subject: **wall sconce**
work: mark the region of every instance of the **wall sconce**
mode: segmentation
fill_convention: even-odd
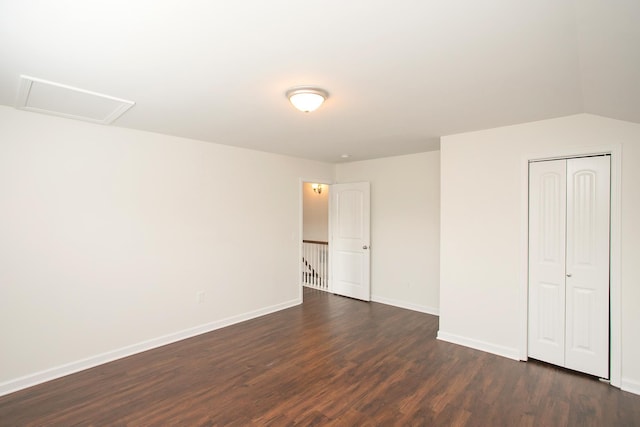
[[[322,184],[313,183],[315,184],[311,184],[313,191],[317,193],[317,194],[321,194],[322,192],[322,188],[323,188]]]

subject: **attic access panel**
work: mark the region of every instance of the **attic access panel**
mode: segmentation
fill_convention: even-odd
[[[23,110],[47,114],[102,124],[110,124],[132,107],[135,102],[113,97],[95,92],[27,76],[21,75],[16,107]]]

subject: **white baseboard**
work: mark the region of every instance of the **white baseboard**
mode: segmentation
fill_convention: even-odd
[[[628,379],[622,378],[621,383],[621,390],[632,393],[638,395],[640,395],[640,382],[635,380]]]
[[[439,315],[439,309],[434,307],[430,307],[392,299],[387,298],[375,295],[371,295],[371,301],[384,304],[406,309],[420,312],[437,316]]]
[[[501,346],[482,341],[444,332],[440,330],[437,335],[437,339],[451,343],[456,344],[490,353],[507,358],[515,360],[520,360],[518,349]]]
[[[216,330],[228,326],[275,312],[301,304],[300,298],[282,303],[223,319],[155,338],[76,361],[4,382],[0,384],[0,396],[1,396],[87,369],[142,352]]]

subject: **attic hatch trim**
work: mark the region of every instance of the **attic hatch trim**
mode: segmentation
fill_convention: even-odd
[[[41,113],[78,120],[107,125],[112,123],[135,105],[135,102],[88,90],[25,75],[20,75],[20,81],[16,103],[16,108],[27,111]],[[82,102],[87,102],[85,111],[89,111],[100,103],[110,102],[115,105],[103,114],[95,116],[88,114],[74,114],[49,108],[40,107],[31,102],[35,90],[34,86],[37,82],[37,87],[59,89],[66,91],[70,91],[70,97],[83,98],[80,104],[74,105],[75,109],[82,108]],[[55,96],[47,103],[55,105],[56,101]],[[64,99],[59,99],[60,106],[64,103]],[[95,102],[91,106],[90,102]],[[94,101],[90,100],[93,96]]]

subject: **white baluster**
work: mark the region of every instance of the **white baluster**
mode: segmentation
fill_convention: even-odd
[[[317,248],[318,244],[313,244],[313,250],[314,248],[313,255],[313,275],[314,285],[316,288],[318,284],[317,269],[317,255],[318,253]]]

